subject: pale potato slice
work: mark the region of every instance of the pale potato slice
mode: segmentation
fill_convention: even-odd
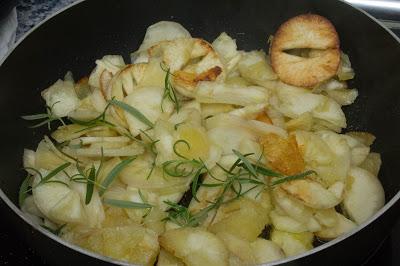
[[[238,68],[240,74],[243,78],[252,83],[260,86],[269,87],[272,81],[277,79],[277,75],[272,69],[272,68],[267,60],[266,54],[262,51],[253,51],[249,52],[242,52],[242,57],[239,63]]]
[[[378,176],[380,168],[382,163],[380,154],[378,153],[371,152],[366,158],[359,166],[359,167],[364,169],[368,171],[374,175],[374,176]]]
[[[114,75],[121,69],[125,66],[125,63],[122,56],[118,55],[106,55],[101,59],[96,60],[96,66],[95,68],[90,75],[89,78],[88,82],[90,86],[97,88],[101,88],[101,75],[102,77],[102,74],[104,79],[106,74],[112,77]]]
[[[254,241],[260,234],[269,221],[268,212],[258,203],[252,200],[245,198],[241,198],[228,204],[221,206],[218,211],[213,223],[208,229],[214,233],[228,233],[249,241]]]
[[[226,113],[231,111],[234,110],[234,106],[229,104],[209,103],[202,103],[201,106],[201,115],[203,119],[209,118],[215,115],[222,113]]]
[[[178,39],[179,38],[190,38],[191,36],[189,32],[180,24],[176,22],[170,21],[160,21],[156,23],[149,26],[146,31],[143,41],[138,50],[131,54],[132,63],[147,62],[148,60],[148,56],[146,50],[152,46],[162,41]]]
[[[353,167],[350,171],[349,175],[350,177],[349,184],[346,190],[343,202],[343,206],[346,212],[357,224],[361,224],[367,220],[377,212],[385,203],[385,198],[384,191],[382,185],[379,180],[369,172],[361,168]]]
[[[286,127],[288,131],[302,130],[311,131],[313,124],[314,123],[312,114],[309,112],[305,112],[298,117],[290,120],[286,123]]]
[[[69,113],[73,111],[79,107],[79,100],[74,89],[74,85],[72,81],[65,81],[59,80],[48,88],[42,91],[41,94],[43,98],[46,102],[46,105],[51,108],[53,115],[59,117],[63,117],[68,116]]]
[[[240,60],[242,55],[237,50],[236,40],[232,39],[229,35],[224,32],[223,32],[212,42],[212,46],[219,56],[224,64],[226,72],[229,73],[236,68],[237,65]]]
[[[308,250],[312,249],[313,234],[309,232],[297,233],[290,233],[273,229],[271,235],[271,240],[276,244],[282,249],[286,256],[293,256],[307,251]]]
[[[230,253],[237,257],[243,262],[247,264],[253,265],[257,262],[256,261],[251,244],[247,241],[228,233],[224,233],[223,232],[215,234],[224,242],[224,243]]]
[[[267,104],[263,103],[264,104],[259,104],[244,106],[246,107],[236,109],[229,112],[230,115],[235,115],[245,119],[257,120],[256,119],[260,113],[264,113],[264,110]]]
[[[271,211],[269,215],[270,215],[272,225],[278,230],[279,230],[292,233],[299,233],[306,232],[308,231],[308,227],[304,224],[300,222],[297,221],[289,216],[285,215],[282,215],[278,213],[274,210],[272,211]]]
[[[28,149],[24,149],[23,158],[23,166],[26,170],[29,173],[33,175],[36,173],[31,169],[27,169],[30,168],[35,168],[36,156],[36,152],[32,150]]]
[[[272,193],[274,200],[274,204],[284,211],[287,215],[304,224],[308,222],[312,217],[312,209],[306,206],[302,203],[296,199],[287,194],[285,191],[280,188],[275,188]]]
[[[333,239],[352,230],[357,227],[357,224],[338,213],[336,213],[337,218],[336,219],[337,221],[334,226],[324,228],[324,229],[315,233],[316,236],[322,239],[328,240]]]
[[[337,198],[333,193],[326,189],[318,182],[307,179],[305,180],[295,180],[281,185],[281,188],[307,206],[318,209],[326,209],[334,207],[340,203],[341,199]]]
[[[289,118],[298,118],[302,113],[310,112],[315,119],[319,119],[341,128],[346,127],[346,118],[339,104],[338,104],[332,99],[326,96],[312,93],[310,90],[285,84],[279,81],[274,87],[274,97],[270,97],[270,102],[273,107]]]
[[[320,224],[326,227],[332,227],[336,226],[339,220],[337,213],[334,208],[330,208],[332,209],[324,209],[316,210],[314,214],[314,216],[318,221]]]
[[[184,266],[185,264],[179,259],[163,249],[161,249],[159,255],[158,254],[157,266]]]
[[[232,86],[222,83],[213,82],[207,81],[203,81],[198,84],[197,89],[195,96],[196,100],[202,103],[210,103],[231,104],[243,106],[265,103],[269,102],[268,101],[269,93],[267,89],[259,86],[250,86],[244,87]]]
[[[221,240],[213,234],[202,229],[198,228],[181,228],[179,229],[169,230],[159,237],[159,241],[162,248],[179,258],[187,265],[214,265],[218,266],[223,265],[228,265],[228,261],[229,253]]]
[[[104,208],[98,192],[95,187],[89,204],[83,204],[83,209],[86,215],[85,227],[93,228],[100,228],[105,218]],[[71,182],[71,189],[77,192],[79,196],[82,203],[84,203],[86,198],[86,193],[87,185],[83,183]]]
[[[137,89],[127,96],[124,100],[125,103],[132,106],[141,112],[147,119],[153,123],[164,113],[167,114],[171,114],[174,108],[172,102],[168,99],[163,100],[163,96],[164,90],[162,87],[147,87],[138,89]],[[145,130],[149,127],[144,123],[129,113],[124,111],[125,118],[129,126],[129,129],[133,136],[140,134],[140,130]],[[161,103],[163,103],[163,111],[161,108]]]
[[[255,256],[255,262],[256,264],[260,264],[274,261],[285,258],[285,255],[281,248],[276,244],[272,241],[260,238],[258,238],[253,242],[251,244],[252,251],[254,258]]]

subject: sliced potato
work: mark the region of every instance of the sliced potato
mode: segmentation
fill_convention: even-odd
[[[157,234],[139,225],[133,224],[121,226],[109,227],[94,230],[89,233],[84,234],[81,232],[77,232],[75,236],[72,234],[67,234],[63,237],[67,238],[74,243],[93,251],[115,259],[121,260],[136,264],[145,265],[154,265],[159,251],[159,245],[157,239]]]
[[[363,169],[354,167],[350,171],[350,181],[349,185],[346,190],[343,202],[343,206],[346,212],[357,224],[361,224],[367,220],[377,212],[385,203],[385,198],[384,191],[382,185],[379,180],[375,177],[369,172]]]
[[[160,252],[159,256],[158,254],[157,266],[184,266],[185,264],[179,259],[163,249],[161,249]]]
[[[269,87],[272,81],[277,79],[277,75],[275,73],[267,60],[266,54],[262,51],[253,51],[249,52],[242,52],[242,58],[239,63],[239,69],[240,75],[248,81],[252,83],[260,86],[264,86]]]
[[[254,241],[260,234],[269,220],[267,211],[259,204],[249,199],[241,198],[223,206],[219,209],[212,225],[208,229],[214,233],[228,233],[249,241]]]
[[[254,265],[256,262],[250,242],[247,241],[235,236],[228,233],[222,233],[224,232],[220,233],[217,233],[217,237],[218,237],[222,240],[229,251],[231,253],[235,256],[239,258],[243,263]]]
[[[317,237],[321,238],[326,240],[333,239],[354,229],[357,225],[352,221],[348,219],[342,215],[338,213],[336,213],[337,218],[336,219],[337,221],[334,226],[325,228],[315,233]]]
[[[228,251],[221,240],[213,234],[202,229],[198,228],[181,228],[167,231],[162,235],[159,238],[160,245],[167,251],[179,258],[187,265],[214,265],[218,266],[223,265],[228,265],[228,259],[229,255]]]
[[[288,183],[282,184],[281,188],[307,206],[318,209],[326,209],[334,207],[340,203],[341,199],[337,198],[333,193],[326,189],[319,183],[315,181],[309,180],[295,180]]]
[[[382,163],[380,154],[378,153],[371,152],[366,158],[359,166],[359,167],[364,169],[368,171],[374,175],[374,176],[378,176],[380,168]]]
[[[258,238],[253,242],[251,244],[252,251],[254,258],[255,256],[255,262],[256,264],[260,264],[270,262],[281,259],[285,257],[285,255],[280,247],[272,241],[260,238]]]
[[[293,256],[307,251],[308,250],[312,249],[313,234],[309,232],[297,233],[290,233],[273,229],[271,235],[271,240],[281,248],[284,252],[286,256]]]

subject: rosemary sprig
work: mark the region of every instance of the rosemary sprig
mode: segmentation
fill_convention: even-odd
[[[85,121],[72,118],[68,118],[72,123],[84,126],[86,126],[86,127],[77,131],[76,132],[76,133],[84,131],[99,126],[117,127],[116,126],[116,125],[106,120],[106,115],[107,111],[110,107],[110,105],[112,104],[108,103],[102,113],[98,116],[93,119]]]
[[[155,127],[154,126],[154,124],[139,111],[139,110],[132,106],[120,101],[114,99],[107,101],[111,104],[121,108],[136,118],[143,123],[151,128]]]
[[[142,203],[129,201],[113,199],[104,199],[103,202],[108,205],[121,208],[134,209],[143,209],[152,208],[153,206],[153,205],[146,203]]]
[[[27,196],[27,193],[29,189],[32,176],[29,173],[26,178],[23,181],[19,189],[19,195],[18,199],[19,203],[19,205],[21,208]]]
[[[246,157],[252,154],[241,154],[239,151],[233,150],[234,153],[238,158],[228,170],[219,164],[217,164],[224,172],[227,177],[223,180],[214,177],[201,160],[186,160],[188,163],[195,162],[194,165],[198,167],[193,179],[191,190],[194,199],[199,201],[196,196],[198,186],[211,187],[221,187],[220,193],[213,202],[209,202],[208,206],[197,213],[193,214],[185,207],[171,202],[164,202],[171,207],[167,219],[181,226],[197,226],[201,224],[201,220],[206,216],[208,212],[214,209],[218,209],[222,205],[231,202],[245,195],[256,188],[261,188],[261,189],[257,196],[267,187],[273,187],[286,182],[304,178],[311,174],[315,174],[315,171],[308,171],[290,176],[285,176],[264,167],[260,166],[259,161],[255,164],[252,164]],[[220,182],[214,183],[203,183],[199,185],[199,176],[206,171],[211,177]],[[259,174],[271,177],[279,177],[276,179],[269,184],[260,178]],[[233,192],[233,197],[231,196],[227,197],[229,192]],[[244,185],[250,185],[250,187],[244,190]]]
[[[48,128],[48,130],[51,130],[51,122],[58,120],[59,121],[64,125],[65,125],[65,123],[62,118],[55,115],[52,110],[55,104],[60,103],[58,102],[60,101],[56,102],[51,106],[52,107],[46,106],[46,113],[40,113],[38,114],[21,116],[22,119],[30,121],[41,120],[43,120],[42,121],[34,125],[29,127],[30,128],[37,128],[47,124]]]
[[[101,184],[99,191],[100,196],[102,196],[107,189],[115,179],[122,170],[133,161],[138,157],[136,156],[129,158],[122,161],[118,164],[110,171]]]
[[[164,82],[164,90],[163,97],[161,105],[161,110],[164,112],[163,106],[164,100],[168,98],[169,99],[174,103],[176,111],[179,112],[180,108],[180,103],[175,91],[175,89],[171,82],[170,77],[173,74],[170,72],[170,68],[161,63],[160,66],[163,71],[167,73],[166,74]]]

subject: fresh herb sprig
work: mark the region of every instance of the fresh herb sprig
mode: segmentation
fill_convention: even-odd
[[[151,128],[155,127],[154,126],[154,124],[142,113],[139,110],[132,106],[120,101],[113,99],[108,101],[109,103],[122,109],[127,112],[131,115],[133,116],[144,124]]]
[[[170,68],[165,65],[166,64],[161,63],[160,66],[163,71],[167,73],[166,74],[164,82],[164,90],[163,97],[161,105],[161,110],[164,112],[163,104],[166,98],[167,99],[168,98],[175,106],[176,111],[179,112],[180,108],[180,103],[178,98],[174,87],[172,84],[171,79],[171,75],[174,75],[170,72]]]
[[[89,120],[81,120],[75,119],[70,117],[69,120],[73,123],[78,125],[85,126],[86,127],[77,131],[77,132],[81,132],[86,130],[100,126],[115,127],[117,126],[115,124],[108,121],[107,122],[106,116],[107,112],[111,105],[111,103],[108,103],[102,113],[93,119]]]
[[[32,121],[43,120],[38,123],[31,126],[28,128],[37,128],[47,124],[48,130],[51,130],[51,122],[56,121],[60,121],[64,126],[65,124],[65,123],[63,119],[54,114],[53,109],[54,105],[55,105],[60,102],[55,102],[51,107],[47,106],[46,107],[46,112],[37,114],[21,116],[22,119],[29,121]]]
[[[222,192],[205,208],[196,213],[191,213],[188,208],[178,204],[169,202],[164,202],[172,208],[169,211],[168,215],[165,219],[175,223],[181,226],[199,226],[211,210],[217,209],[222,205],[233,201],[243,196],[256,188],[260,188],[260,194],[266,187],[273,187],[291,181],[304,178],[316,172],[308,171],[294,175],[289,176],[285,176],[270,169],[260,166],[259,161],[255,164],[251,163],[247,157],[253,154],[242,154],[234,149],[233,152],[238,158],[228,170],[221,165],[217,164],[226,174],[226,178],[222,180],[213,176],[212,174],[205,166],[199,167],[194,176],[191,189],[194,200],[200,201],[196,198],[199,177],[204,169],[214,179],[218,181],[214,183],[203,183],[199,186],[208,187],[220,187]],[[265,181],[264,176],[275,177],[275,179],[269,183]],[[249,183],[250,187],[246,189],[242,188]],[[197,160],[191,160],[191,162]]]
[[[153,205],[146,203],[142,203],[129,201],[113,199],[107,199],[107,198],[103,200],[104,203],[108,205],[121,208],[134,209],[146,209],[154,207]]]
[[[19,191],[19,198],[18,196],[20,206],[22,206],[25,200],[29,193],[30,192],[35,188],[41,185],[49,183],[59,183],[68,187],[70,186],[66,183],[60,180],[51,180],[51,178],[55,176],[59,173],[63,171],[72,164],[68,162],[57,167],[53,170],[48,173],[44,176],[43,175],[40,171],[34,168],[30,167],[26,167],[25,170],[29,170],[33,172],[38,176],[39,176],[40,180],[37,184],[33,185],[31,185],[31,183],[33,176],[29,174],[28,175],[24,180],[21,185]]]

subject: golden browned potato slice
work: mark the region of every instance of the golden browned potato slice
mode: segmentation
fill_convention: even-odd
[[[329,20],[321,16],[313,14],[304,14],[292,18],[281,25],[275,35],[272,42],[270,51],[271,53],[271,61],[272,67],[282,81],[288,84],[303,87],[311,87],[336,75],[340,61],[339,38],[335,28]],[[287,51],[295,49],[303,49],[305,48],[312,49],[308,57],[303,57],[289,54]]]
[[[228,261],[229,253],[221,240],[213,234],[203,229],[197,228],[178,228],[180,229],[169,230],[159,237],[159,242],[162,248],[183,261],[187,265],[192,266],[201,266],[205,265],[212,266],[219,266],[228,265]]]
[[[264,154],[272,167],[280,172],[288,175],[297,174],[304,171],[305,164],[302,156],[298,147],[297,142],[295,136],[291,135],[286,139],[281,137],[276,134],[268,134],[260,138],[260,143],[264,149]]]
[[[154,265],[156,259],[159,252],[159,245],[157,239],[157,234],[150,230],[146,229],[140,225],[134,224],[111,227],[106,227],[89,231],[85,230],[73,232],[68,232],[62,237],[84,248],[88,249],[106,256],[136,264],[145,265]]]

